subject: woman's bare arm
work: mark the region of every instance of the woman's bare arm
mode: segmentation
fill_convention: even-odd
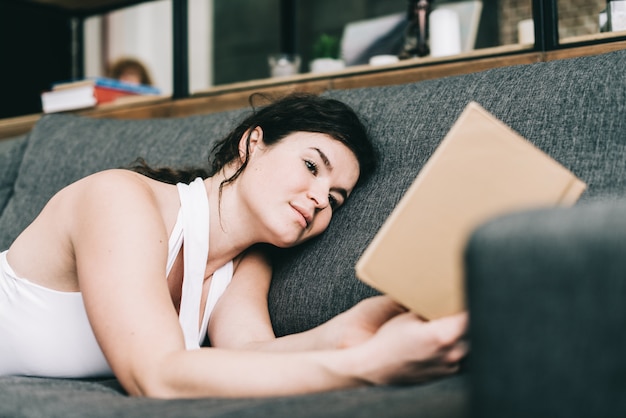
[[[295,351],[345,348],[364,341],[372,336],[382,324],[397,315],[407,311],[387,297],[376,297],[367,299],[348,311],[319,326],[307,331],[278,338],[274,335],[268,310],[268,294],[272,271],[269,262],[262,252],[252,250],[243,255],[237,266],[231,283],[213,311],[209,325],[209,335],[212,346],[221,348],[250,349],[269,351]]]
[[[263,343],[275,340],[268,310],[267,298],[271,279],[271,267],[263,252],[251,249],[244,253],[236,261],[232,280],[222,296],[218,301],[211,315],[208,328],[208,336],[213,347],[239,349],[250,348],[259,343]]]
[[[268,310],[268,294],[272,272],[270,264],[262,252],[251,250],[242,255],[236,266],[232,281],[212,312],[208,329],[209,337],[212,347],[268,351],[298,351],[336,348],[336,344],[331,341],[331,335],[327,332],[325,327],[318,327],[302,333],[276,338],[273,331]]]
[[[150,393],[149,382],[158,382],[159,364],[166,354],[182,350],[182,334],[168,289],[165,277],[168,237],[150,188],[134,174],[129,172],[105,172],[82,180],[75,196],[72,227],[70,233],[75,255],[77,274],[87,313],[97,339],[112,369],[124,387],[132,394]]]

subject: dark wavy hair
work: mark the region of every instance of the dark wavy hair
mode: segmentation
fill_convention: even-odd
[[[181,182],[188,183],[198,177],[207,178],[217,173],[233,161],[240,158],[239,141],[246,135],[246,153],[240,167],[228,178],[223,181],[219,189],[237,179],[247,166],[249,155],[249,145],[251,133],[257,126],[263,130],[263,142],[270,147],[292,133],[299,132],[310,132],[326,134],[339,141],[352,151],[356,157],[360,168],[359,183],[369,177],[376,167],[377,155],[368,135],[366,128],[354,111],[347,105],[337,100],[304,93],[293,93],[257,109],[253,103],[257,95],[252,95],[249,101],[254,111],[224,138],[215,144],[210,155],[208,168],[197,168],[177,169],[165,167],[153,168],[140,158],[130,169],[154,179],[173,184]]]

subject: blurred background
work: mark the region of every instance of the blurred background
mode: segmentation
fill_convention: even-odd
[[[136,1],[130,6],[69,21],[64,13],[44,0],[0,0],[0,81],[1,85],[0,118],[41,112],[40,94],[50,88],[50,83],[77,78],[106,75],[111,63],[123,57],[130,57],[143,63],[151,75],[153,84],[168,96],[173,90],[173,47],[172,0]],[[341,41],[348,26],[391,16],[403,18],[407,13],[407,0],[291,0],[287,9],[285,0],[188,0],[188,84],[190,94],[215,86],[270,77],[268,55],[287,50],[297,53],[301,59],[300,72],[307,72],[313,56],[315,42],[323,35],[329,35]],[[518,23],[532,17],[532,0],[483,0],[475,22],[476,30],[473,48],[477,49],[518,43]],[[563,39],[600,32],[599,15],[606,5],[606,0],[558,0],[559,36]],[[433,6],[459,2],[439,0],[432,2]],[[80,65],[76,65],[76,57],[80,58]]]

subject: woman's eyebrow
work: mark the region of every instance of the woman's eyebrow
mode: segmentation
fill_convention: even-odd
[[[328,169],[330,171],[334,170],[333,169],[333,167],[329,160],[323,151],[316,147],[312,147],[312,149],[316,151],[318,153],[324,164]]]

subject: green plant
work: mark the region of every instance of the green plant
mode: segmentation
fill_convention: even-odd
[[[339,37],[326,34],[322,34],[315,42],[313,46],[313,59],[322,58],[331,58],[335,59],[339,58],[340,52],[340,44]]]

